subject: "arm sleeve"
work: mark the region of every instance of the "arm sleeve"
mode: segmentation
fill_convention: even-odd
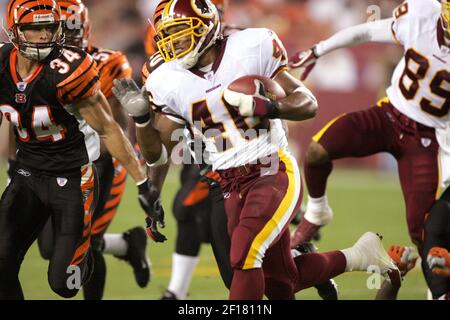
[[[151,83],[151,79],[147,79],[145,86],[146,91],[151,107],[154,112],[162,114],[174,122],[184,125],[187,124],[183,117],[179,114],[170,106],[176,104],[173,98],[173,93],[169,92],[165,94],[162,94],[163,90],[158,90],[163,88],[155,87],[155,83]]]
[[[394,22],[394,18],[392,18],[375,21],[347,28],[337,33],[328,39],[320,42],[316,45],[315,52],[319,57],[329,53],[337,49],[354,46],[368,42],[376,42],[395,43],[396,40],[391,29]]]
[[[261,61],[262,71],[264,75],[268,77],[273,78],[279,73],[283,71],[288,69],[287,64],[288,60],[286,51],[281,41],[275,32],[269,29],[265,29],[264,37],[261,46],[261,57],[264,61]]]
[[[410,26],[409,28],[410,20],[411,13],[409,13],[409,8],[408,1],[405,1],[395,9],[394,8],[391,27],[391,31],[393,36],[395,40],[398,44],[403,45],[406,43],[409,34]]]
[[[94,60],[90,55],[86,55],[81,63],[69,76],[56,85],[58,98],[62,104],[69,104],[86,99],[96,94],[100,90],[101,86],[99,79],[99,73]]]

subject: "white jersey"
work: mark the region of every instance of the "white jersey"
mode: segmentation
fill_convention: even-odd
[[[450,122],[445,129],[437,129],[436,132],[437,140],[440,146],[439,153],[440,177],[440,183],[443,191],[450,186]]]
[[[443,129],[450,120],[450,75],[449,71],[450,57],[450,49],[444,45],[442,28],[439,27],[441,10],[440,4],[435,0],[412,0],[403,2],[394,12],[394,21],[392,27],[393,36],[405,49],[404,57],[397,66],[392,77],[391,85],[387,90],[387,94],[391,102],[398,110],[412,119],[426,126]]]
[[[213,170],[222,170],[248,164],[277,152],[287,146],[287,138],[280,119],[262,120],[255,118],[244,118],[240,116],[235,108],[226,104],[223,99],[223,92],[232,81],[247,75],[261,75],[269,77],[273,77],[279,72],[286,69],[287,61],[287,56],[283,46],[275,33],[270,30],[257,28],[240,31],[232,34],[222,42],[219,55],[209,72],[192,71],[184,69],[175,61],[164,63],[152,71],[146,82],[146,88],[152,103],[171,119],[187,126],[191,130],[190,139],[201,137],[206,147],[206,161],[213,165]]]

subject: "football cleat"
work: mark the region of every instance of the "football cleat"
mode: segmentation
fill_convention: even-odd
[[[128,248],[127,252],[125,256],[117,256],[117,258],[127,261],[132,267],[136,281],[139,287],[143,288],[146,287],[151,277],[151,265],[148,257],[146,253],[147,241],[147,236],[144,228],[140,227],[135,227],[123,233],[123,238],[128,244]]]
[[[310,241],[318,234],[321,226],[312,223],[307,220],[308,219],[302,218],[300,224],[296,226],[291,235],[291,248],[295,248],[301,244],[305,242]]]
[[[324,300],[338,300],[338,288],[336,282],[332,279],[328,280],[322,284],[318,285],[315,286],[320,297]],[[304,242],[295,248],[294,250],[296,250],[301,253],[299,254],[311,253],[315,253],[317,252],[317,248],[312,243],[308,242]]]
[[[351,263],[352,267],[351,269],[357,271],[357,270],[362,271],[377,270],[383,277],[394,285],[399,286],[401,285],[401,276],[400,271],[385,250],[381,242],[382,238],[380,235],[372,232],[365,232],[352,247],[353,255],[354,259]]]
[[[432,247],[428,253],[427,262],[429,266],[433,273],[446,277],[450,277],[450,254],[445,248],[437,247]]]
[[[304,218],[306,207],[302,204],[300,208],[296,213],[290,224],[294,226],[298,226]],[[321,239],[321,235],[320,230],[321,229],[317,230],[315,234],[313,235],[312,240],[317,241],[318,241]],[[294,237],[294,233],[293,232],[292,237]]]
[[[388,251],[390,257],[396,265],[400,271],[403,278],[410,270],[411,270],[415,267],[418,256],[414,251],[412,247],[396,245],[391,245]]]
[[[333,216],[333,212],[331,208],[328,204],[326,196],[321,197],[323,198],[315,199],[309,198],[306,208],[305,213],[300,223],[292,233],[291,238],[291,248],[294,248],[300,244],[304,242],[311,241],[318,232],[321,227],[326,225],[332,220]]]
[[[179,300],[175,294],[169,290],[167,289],[164,293],[160,300]]]

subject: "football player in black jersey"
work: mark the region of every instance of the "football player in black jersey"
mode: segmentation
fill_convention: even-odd
[[[106,278],[106,264],[103,254],[111,254],[130,263],[134,271],[136,281],[140,287],[146,287],[150,279],[150,264],[146,254],[147,238],[144,228],[140,227],[135,227],[120,234],[104,234],[115,216],[124,194],[127,180],[127,172],[123,165],[116,159],[112,158],[105,148],[101,147],[100,157],[95,162],[99,183],[99,196],[97,204],[92,216],[91,245],[94,262],[94,269],[90,281],[85,284],[83,288],[84,297],[88,300],[97,300],[102,299],[104,291]],[[89,42],[90,29],[91,25],[87,8],[81,0],[57,0],[61,12],[66,45],[74,46],[84,50],[92,56],[97,65],[102,92],[110,104],[113,117],[126,133],[127,131],[128,117],[120,104],[111,92],[113,79],[130,78],[132,74],[132,70],[126,57],[122,52],[93,47]],[[39,236],[38,241],[40,252],[43,258],[47,259],[51,257],[53,249],[53,236],[50,218]]]
[[[3,194],[0,203],[0,299],[24,299],[18,276],[21,264],[26,253],[47,220],[51,216],[54,238],[54,249],[49,263],[48,280],[53,291],[65,298],[73,297],[89,277],[93,260],[90,255],[91,217],[96,202],[95,191],[96,181],[93,163],[99,157],[99,143],[100,137],[112,156],[121,162],[139,186],[139,201],[147,215],[148,233],[161,242],[165,238],[157,230],[157,223],[163,226],[163,211],[160,205],[158,193],[146,176],[130,144],[120,127],[113,119],[108,102],[100,90],[98,71],[92,57],[78,48],[64,46],[60,8],[54,0],[10,0],[6,10],[8,34],[11,43],[0,44],[0,121],[6,119],[13,123],[17,147],[17,165],[11,177],[11,182]]]

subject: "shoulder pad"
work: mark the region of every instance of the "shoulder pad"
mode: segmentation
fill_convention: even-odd
[[[149,59],[148,64],[148,68],[149,74],[153,72],[160,66],[165,62],[159,52],[154,53]]]
[[[4,43],[0,42],[0,70],[2,70],[3,69],[5,65],[4,64],[5,58],[9,57],[10,52],[13,50],[14,46],[10,43]]]

